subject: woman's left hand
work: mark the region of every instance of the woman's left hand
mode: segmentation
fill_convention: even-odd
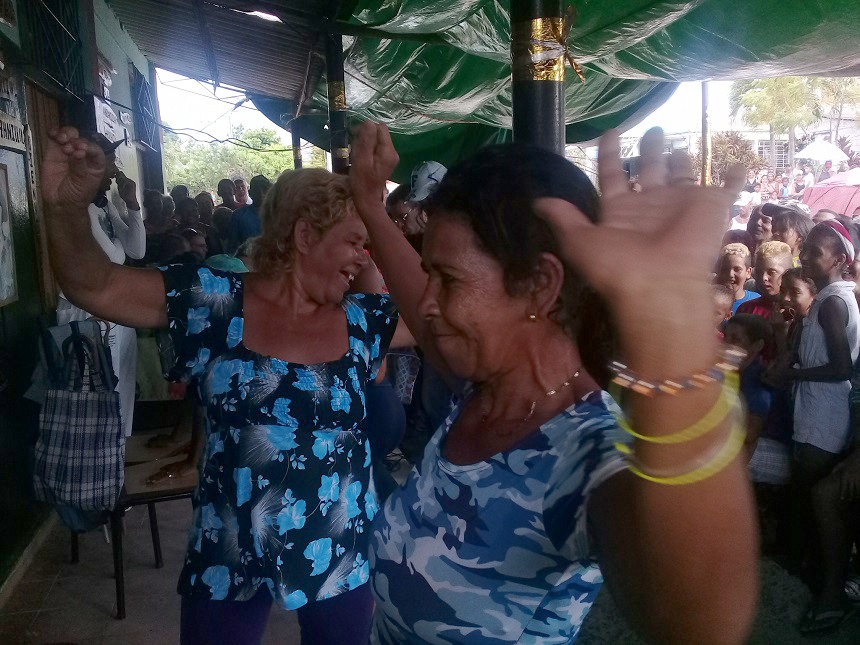
[[[350,154],[351,164],[349,177],[354,201],[368,203],[381,202],[386,182],[399,161],[399,157],[393,145],[387,125],[371,122],[363,122],[354,128]]]
[[[714,345],[710,298],[707,287],[719,241],[727,226],[729,208],[743,176],[741,169],[733,169],[728,178],[729,189],[696,186],[690,159],[686,154],[664,155],[663,131],[655,128],[647,132],[640,143],[640,193],[632,192],[619,158],[618,133],[609,132],[600,139],[599,176],[602,193],[600,222],[592,223],[569,201],[545,198],[537,201],[536,208],[555,228],[565,257],[607,301],[615,315],[628,361],[643,377],[657,380],[697,372],[713,362]]]

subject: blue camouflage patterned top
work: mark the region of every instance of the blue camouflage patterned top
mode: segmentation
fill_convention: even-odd
[[[174,266],[164,269],[170,337],[175,355],[168,377],[194,383],[205,411],[205,444],[199,485],[193,497],[194,515],[185,565],[179,578],[178,593],[216,600],[247,600],[264,584],[283,608],[292,609],[354,589],[369,580],[367,547],[370,522],[379,511],[370,478],[370,447],[360,424],[365,414],[365,386],[373,380],[396,327],[398,315],[388,295],[346,295],[343,301],[350,350],[337,361],[308,366],[259,355],[243,345],[243,275],[194,266]]]
[[[624,440],[611,411],[617,409],[607,393],[594,392],[546,423],[511,450],[472,465],[454,465],[441,456],[440,447],[458,412],[457,408],[431,439],[420,464],[414,468],[404,486],[391,495],[374,523],[370,559],[376,607],[371,643],[553,644],[572,643],[604,580],[591,554],[585,506],[593,489],[626,466],[613,442]]]

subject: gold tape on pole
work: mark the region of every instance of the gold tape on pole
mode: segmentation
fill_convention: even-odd
[[[333,149],[332,153],[334,157],[344,159],[349,159],[349,147],[340,147]]]
[[[347,111],[347,106],[345,92],[345,85],[343,81],[333,81],[328,83],[328,93],[329,107],[331,111]]]
[[[511,46],[512,66],[512,77],[514,81],[529,81],[533,80],[563,82],[565,75],[565,49],[561,41],[564,30],[564,19],[560,17],[545,17],[512,25],[512,42]]]

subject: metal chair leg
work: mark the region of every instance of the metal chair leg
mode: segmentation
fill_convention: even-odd
[[[112,545],[114,564],[114,574],[115,580],[117,609],[115,619],[122,619],[126,618],[124,579],[122,536],[122,516],[124,512],[121,506],[111,512],[110,521],[111,527]]]
[[[155,504],[151,502],[148,505],[149,519],[155,559],[155,568],[162,568],[163,566],[162,552],[160,542],[157,520]]]
[[[70,560],[73,565],[79,563],[79,535],[75,532],[71,532],[71,558]]]

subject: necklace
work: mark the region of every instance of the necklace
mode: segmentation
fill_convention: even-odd
[[[577,369],[565,382],[555,388],[545,392],[543,396],[531,402],[530,409],[527,415],[522,420],[522,422],[528,422],[533,416],[538,402],[541,402],[555,395],[569,387],[573,382],[581,374],[581,369]],[[482,425],[486,423],[489,415],[489,411],[485,412],[482,412],[481,419]]]

